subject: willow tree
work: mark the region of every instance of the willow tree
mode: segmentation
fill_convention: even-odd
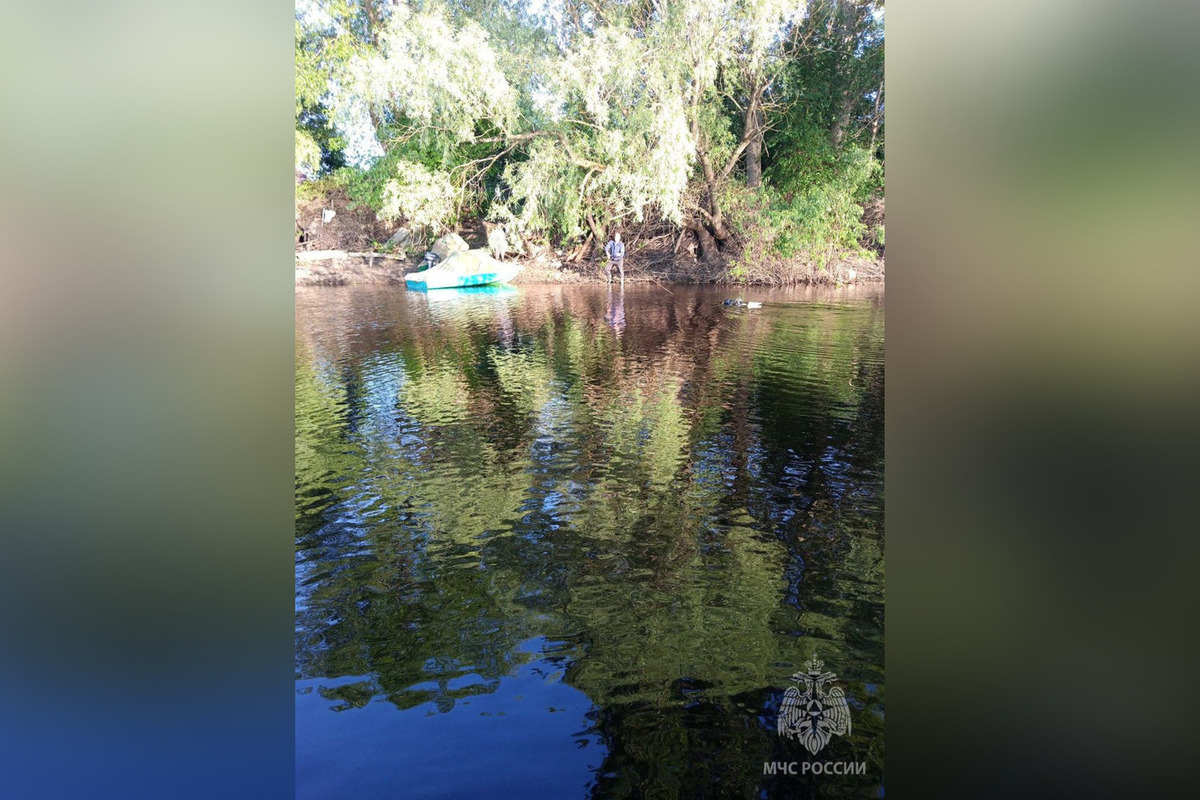
[[[342,166],[345,143],[336,128],[337,101],[333,91],[344,81],[347,65],[356,57],[374,52],[378,45],[379,34],[391,16],[392,0],[298,0],[295,15],[296,167],[303,168],[312,175]]]
[[[796,0],[688,0],[665,7],[657,38],[662,51],[675,61],[674,68],[679,75],[692,143],[700,172],[700,189],[689,198],[686,225],[698,235],[702,256],[710,257],[730,234],[721,201],[722,189],[748,150],[753,164],[747,169],[747,181],[757,186],[761,175],[761,149],[772,87],[785,66],[791,35],[802,16],[806,3]],[[725,103],[736,107],[741,117],[740,133],[735,134]]]
[[[618,6],[587,2],[567,3],[557,21],[560,52],[545,70],[544,128],[524,134],[529,141],[528,158],[513,164],[505,175],[512,192],[509,208],[528,227],[604,239],[611,224],[629,218],[639,221],[652,209],[663,219],[697,232],[703,256],[712,256],[730,235],[721,204],[722,189],[748,149],[754,156],[753,184],[759,183],[761,146],[773,84],[786,62],[789,38],[805,7],[795,0],[652,0]],[[735,136],[726,104],[739,108],[741,132]]]
[[[404,218],[413,224],[437,230],[457,220],[464,202],[465,185],[459,168],[477,152],[469,146],[479,142],[481,129],[503,137],[518,131],[518,93],[510,84],[489,41],[489,33],[470,19],[454,22],[443,9],[433,7],[419,12],[398,4],[377,32],[376,47],[349,60],[344,81],[337,89],[337,107],[341,124],[350,127],[370,117],[373,132],[391,157],[386,163],[388,172],[380,197],[379,217],[389,220]]]
[[[568,239],[583,236],[602,243],[611,225],[626,219],[643,220],[649,210],[679,225],[683,217],[682,205],[694,154],[676,74],[655,52],[654,43],[623,26],[604,26],[575,39],[569,49],[547,64],[538,103],[542,119],[540,128],[511,139],[513,144],[526,144],[526,157],[511,164],[504,176],[511,192],[503,211],[526,229],[556,230]]]

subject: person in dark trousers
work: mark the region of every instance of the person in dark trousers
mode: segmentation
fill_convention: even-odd
[[[605,245],[605,251],[608,257],[607,272],[608,281],[611,282],[614,264],[618,269],[620,276],[621,283],[624,284],[624,275],[623,262],[625,251],[625,246],[622,242],[620,232],[615,232],[612,240]]]

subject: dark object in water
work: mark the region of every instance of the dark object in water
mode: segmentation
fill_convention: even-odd
[[[740,299],[726,299],[723,303],[724,306],[731,307],[745,307],[751,309],[762,308],[762,302],[758,301],[754,301],[746,302]]]
[[[726,299],[723,303],[724,306],[731,307],[737,307],[744,306],[745,302],[740,299]]]

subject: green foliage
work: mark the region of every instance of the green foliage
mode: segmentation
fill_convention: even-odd
[[[579,240],[591,231],[603,236],[615,225],[655,218],[681,227],[686,219],[711,226],[727,259],[734,241],[781,259],[854,250],[863,231],[857,205],[882,189],[882,28],[872,0],[817,0],[808,12],[797,0],[684,0],[669,4],[606,4],[582,0],[575,14],[548,13],[538,19],[518,0],[439,0],[395,5],[378,0],[304,0],[296,31],[297,163],[311,173],[336,175],[332,184],[386,220],[437,229],[473,215],[507,223],[528,239]],[[738,167],[747,142],[745,109],[750,96],[764,98],[767,128],[762,190],[744,192]],[[364,131],[381,145],[384,154],[366,169],[341,168],[347,139],[358,149]],[[720,229],[722,211],[732,238]]]
[[[296,201],[310,201],[326,197],[334,192],[345,191],[348,177],[355,171],[346,169],[341,169],[300,184],[296,188]]]
[[[307,144],[301,146],[299,134],[297,138],[297,166],[312,175],[327,173],[342,166],[345,143],[331,121],[332,101],[329,87],[343,79],[347,65],[353,56],[368,45],[363,39],[345,33],[353,27],[346,22],[359,10],[339,0],[326,3],[327,19],[319,23],[310,20],[302,21],[302,14],[298,13],[295,25],[295,99],[296,129],[319,148],[321,158],[313,160]]]
[[[319,106],[325,96],[328,78],[322,60],[317,38],[307,33],[297,19],[295,31],[295,109],[297,116],[307,107]]]
[[[792,250],[780,254],[791,255],[798,248],[812,251],[857,250],[859,239],[867,232],[861,222],[862,205],[873,187],[879,165],[864,149],[852,147],[840,154],[834,168],[820,173],[816,180],[806,181],[802,188],[790,195],[772,191],[772,222],[783,235],[783,247]]]
[[[734,135],[731,117],[721,105],[715,102],[711,102],[704,105],[698,113],[699,121],[698,128],[709,158],[716,164],[724,163],[733,153],[738,143],[738,138]]]
[[[518,222],[525,231],[532,233],[542,233],[553,230],[568,238],[577,237],[582,230],[584,208],[581,188],[588,176],[583,169],[571,162],[556,142],[545,140],[534,143],[529,150],[530,156],[527,160],[510,165],[504,174],[504,180],[511,193],[508,201],[502,205],[510,218]]]
[[[571,50],[546,63],[544,90],[539,103],[548,120],[526,150],[527,158],[512,161],[503,178],[511,193],[501,204],[530,233],[554,233],[570,239],[581,234],[589,217],[605,230],[615,219],[643,220],[649,210],[677,223],[683,219],[682,200],[690,177],[694,152],[686,115],[682,85],[671,61],[659,55],[660,42],[618,27],[600,27],[590,36],[579,38]]]
[[[884,185],[882,164],[863,146],[851,144],[838,148],[833,147],[826,130],[817,126],[805,124],[791,129],[776,145],[778,151],[771,164],[765,171],[764,181],[789,198],[819,187],[838,187],[840,191],[849,191],[854,202],[864,203],[874,194],[881,193]]]
[[[488,40],[488,34],[479,24],[468,18],[455,25],[437,8],[415,13],[405,6],[397,6],[379,37],[379,48],[350,60],[343,102],[350,103],[357,99],[368,104],[381,119],[396,119],[452,143],[473,140],[478,122],[486,120],[502,132],[511,129],[516,121],[516,92],[509,83]]]
[[[399,165],[404,159],[404,153],[396,151],[378,160],[367,170],[347,167],[337,170],[322,180],[312,184],[314,191],[324,190],[328,191],[341,190],[351,199],[351,208],[366,207],[378,213],[385,207],[388,183],[398,178]]]
[[[314,174],[320,170],[322,152],[320,147],[315,140],[312,134],[307,131],[297,129],[295,133],[295,159],[297,167],[305,169],[310,174]]]
[[[300,163],[300,154],[298,150],[297,167],[305,166],[307,173],[311,176],[326,174],[345,165],[345,140],[338,133],[329,119],[326,109],[322,106],[311,109],[307,108],[296,118],[297,131],[312,141],[318,149],[318,158],[314,166]]]
[[[458,194],[446,173],[431,171],[422,164],[400,159],[395,166],[395,175],[384,184],[382,205],[378,212],[380,219],[391,222],[403,218],[411,225],[418,228],[428,228],[438,234],[456,217]]]
[[[728,209],[729,223],[739,231],[743,244],[739,263],[751,265],[800,258],[810,260],[819,268],[844,255],[870,256],[861,248],[860,239],[868,232],[862,221],[862,204],[878,181],[879,163],[862,148],[849,147],[831,163],[806,173],[807,180],[789,182],[790,191],[784,191],[770,183],[759,192],[735,185],[727,187],[721,203]],[[749,273],[734,275],[734,281],[765,277]]]
[[[883,36],[872,2],[839,2],[817,0],[798,32],[805,44],[790,63],[782,82],[792,104],[767,138],[768,159],[763,174],[773,200],[767,220],[773,252],[786,259],[807,251],[819,265],[842,251],[859,251],[859,239],[867,232],[861,222],[861,205],[884,190],[883,168],[871,146],[882,143]]]
[[[803,43],[793,54],[781,79],[781,87],[792,103],[769,139],[769,143],[777,147],[791,140],[807,139],[814,128],[822,131],[831,142],[838,127],[846,139],[866,145],[872,125],[876,120],[875,93],[883,84],[884,42],[882,20],[875,13],[883,4],[869,0],[814,0],[806,17],[797,31],[797,40]]]

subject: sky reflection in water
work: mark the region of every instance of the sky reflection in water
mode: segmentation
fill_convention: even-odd
[[[883,778],[883,299],[880,290],[746,291],[766,304],[754,312],[720,304],[736,290],[579,286],[417,293],[391,288],[298,289],[296,374],[297,792],[299,797],[879,796]],[[854,731],[829,743],[819,759],[866,761],[865,776],[764,777],[763,761],[808,759],[801,746],[774,734],[776,709],[791,676],[814,651],[837,675],[850,700]]]

